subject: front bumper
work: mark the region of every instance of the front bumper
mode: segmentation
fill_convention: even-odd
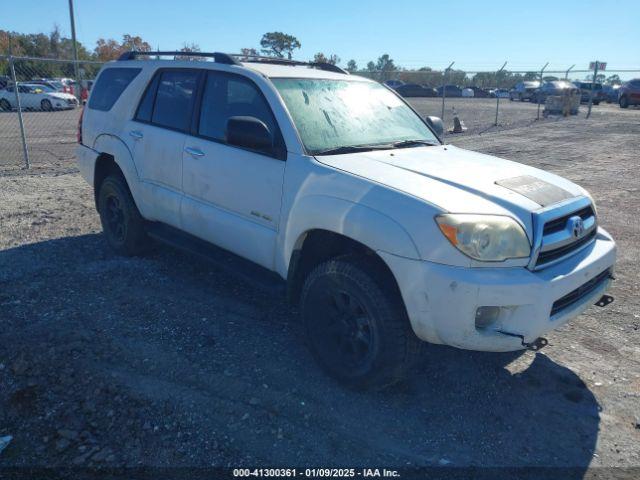
[[[610,279],[606,278],[587,294],[551,317],[553,303],[608,269],[612,272],[616,257],[616,246],[610,235],[604,229],[599,228],[595,242],[583,250],[559,263],[539,271],[532,271],[522,267],[494,268],[463,268],[404,258],[383,252],[379,253],[393,272],[400,288],[413,329],[418,337],[429,342],[449,345],[466,349],[488,351],[510,351],[524,348],[520,338],[503,334],[500,331],[522,336],[527,343],[532,342],[543,334],[564,324],[578,315],[599,299],[609,287]],[[493,306],[502,307],[497,321],[484,329],[477,329],[475,325],[475,311],[480,306]]]

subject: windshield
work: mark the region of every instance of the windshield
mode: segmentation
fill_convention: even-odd
[[[288,109],[307,151],[313,155],[325,153],[347,147],[373,147],[377,145],[391,146],[395,143],[411,141],[438,144],[440,142],[418,115],[394,94],[382,85],[372,82],[320,79],[274,78],[272,80]]]

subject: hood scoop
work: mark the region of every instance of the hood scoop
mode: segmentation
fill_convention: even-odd
[[[533,201],[543,207],[551,205],[576,196],[564,189],[533,176],[526,175],[495,181],[495,184],[513,191]]]

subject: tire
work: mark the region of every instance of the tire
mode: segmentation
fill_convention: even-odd
[[[402,380],[419,357],[422,342],[417,338],[411,328],[402,300],[388,274],[365,257],[348,255],[327,261],[317,266],[305,280],[300,302],[302,319],[308,344],[315,358],[326,372],[343,384],[357,388],[383,388]]]
[[[103,230],[109,245],[116,253],[125,256],[131,256],[138,255],[144,252],[149,242],[146,234],[145,223],[136,206],[126,182],[122,175],[113,174],[106,177],[99,188],[98,203],[98,209]]]
[[[520,102],[523,102],[524,100],[522,94],[519,94],[519,98],[518,96]]]
[[[50,101],[46,99],[43,99],[41,102],[41,107],[42,111],[52,111],[53,109],[53,107]]]
[[[594,101],[592,102],[594,106],[595,104],[596,106],[599,105],[600,101]]]
[[[619,100],[619,106],[624,109],[628,108],[629,104],[628,98],[626,96],[622,96]]]
[[[5,99],[0,99],[0,110],[5,111],[11,111],[12,109],[11,105],[9,101]]]

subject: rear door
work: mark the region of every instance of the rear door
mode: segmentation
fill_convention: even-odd
[[[208,71],[204,80],[202,99],[192,135],[187,138],[183,156],[183,182],[184,196],[182,208],[182,227],[189,232],[268,268],[272,268],[279,222],[285,163],[284,159],[285,149],[278,125],[267,101],[257,85],[251,80],[243,76],[219,71]],[[265,151],[253,151],[226,144],[226,129],[229,118],[238,116],[253,117],[263,122],[274,136],[274,147]]]
[[[190,69],[167,69],[157,71],[142,97],[134,118],[127,126],[128,142],[131,148],[141,184],[146,210],[150,219],[160,221],[180,228],[180,207],[182,196],[182,159],[186,133],[190,130],[200,70]]]

